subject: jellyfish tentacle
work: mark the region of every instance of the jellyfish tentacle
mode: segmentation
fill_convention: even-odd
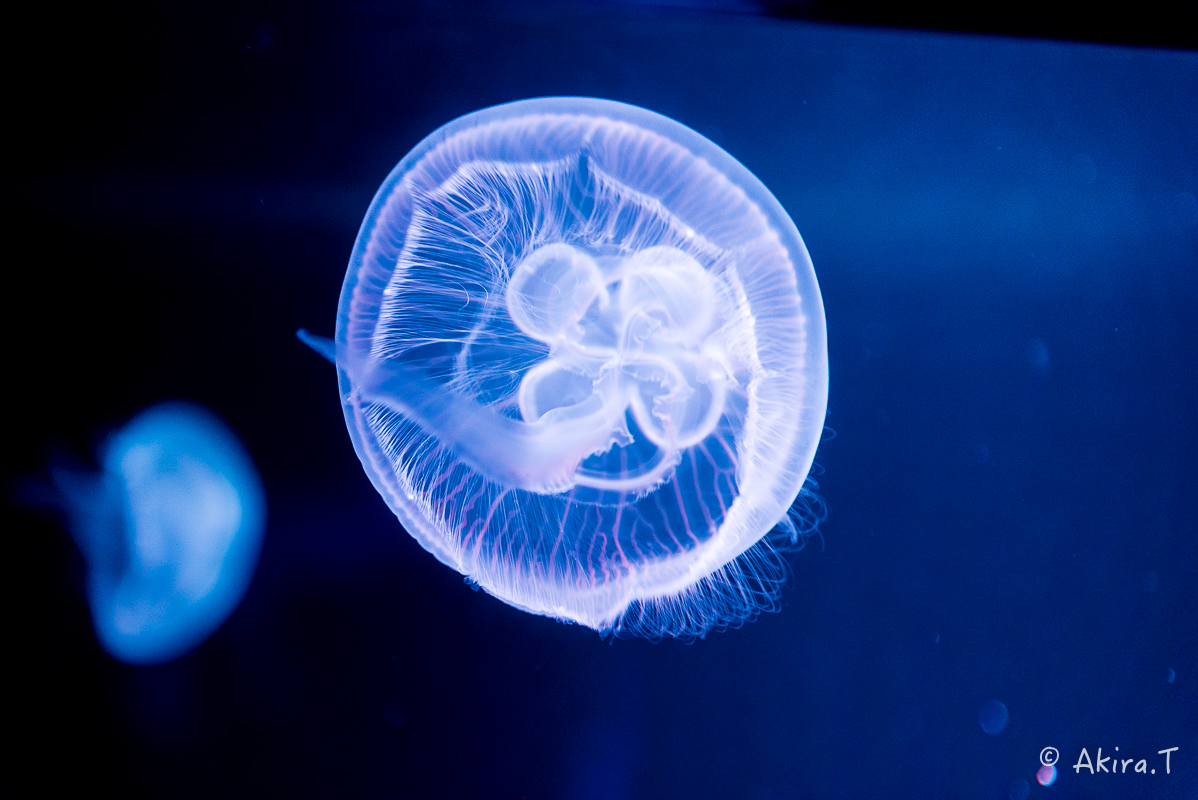
[[[447,447],[497,483],[541,494],[556,494],[571,488],[578,465],[587,455],[607,449],[618,429],[618,414],[596,394],[579,403],[549,411],[535,422],[514,420],[401,365],[396,366],[382,359],[369,358],[370,365],[354,368],[361,380],[357,388],[359,401],[381,404],[403,415],[440,439],[442,446]]]

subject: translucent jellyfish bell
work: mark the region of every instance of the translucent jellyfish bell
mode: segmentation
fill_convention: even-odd
[[[109,438],[101,453],[103,472],[95,477],[57,470],[55,478],[71,522],[72,533],[88,564],[87,588],[96,632],[101,645],[115,658],[131,663],[145,664],[165,662],[196,648],[233,612],[247,589],[258,558],[265,519],[265,501],[257,471],[235,435],[211,413],[190,404],[168,403],[149,408]]]
[[[597,99],[551,98],[517,102],[465,115],[432,133],[397,165],[376,194],[357,237],[341,295],[334,344],[311,343],[335,358],[348,428],[366,472],[406,529],[434,556],[514,607],[596,628],[656,635],[691,635],[747,619],[774,600],[784,571],[768,539],[804,486],[823,427],[828,382],[825,321],[816,277],[798,230],[774,197],[743,165],[693,130],[645,109]]]

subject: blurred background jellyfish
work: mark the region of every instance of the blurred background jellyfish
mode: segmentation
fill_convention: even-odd
[[[744,166],[707,139],[673,120],[637,107],[598,99],[548,98],[511,103],[468,114],[433,132],[400,162],[378,190],[358,233],[340,298],[334,342],[299,334],[336,363],[347,426],[367,474],[407,530],[434,556],[512,606],[600,630],[648,635],[695,635],[743,621],[774,604],[787,570],[776,544],[796,545],[814,528],[815,512],[796,527],[787,514],[804,488],[823,426],[828,380],[825,317],[813,266],[796,227],[776,199]]]
[[[150,407],[110,437],[100,452],[102,471],[97,476],[59,469],[52,473],[74,537],[88,566],[87,591],[97,638],[112,657],[133,664],[162,663],[192,650],[214,632],[238,605],[250,582],[258,558],[265,519],[265,498],[256,469],[234,433],[212,414],[197,406],[175,402]]]

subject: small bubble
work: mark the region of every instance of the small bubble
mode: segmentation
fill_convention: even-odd
[[[1043,765],[1037,772],[1037,781],[1043,786],[1049,786],[1053,784],[1057,776],[1057,771],[1054,765]]]
[[[1007,707],[1002,703],[996,700],[991,700],[986,703],[979,712],[978,721],[984,732],[990,735],[997,735],[1005,729],[1009,720],[1009,713]]]
[[[274,51],[277,43],[277,32],[274,25],[266,22],[259,26],[257,34],[256,47],[260,52],[268,54]]]
[[[1141,581],[1141,586],[1144,592],[1149,593],[1155,592],[1159,585],[1160,580],[1158,575],[1154,572],[1150,570],[1144,572]]]
[[[1174,669],[1170,668],[1167,671],[1165,679],[1166,683],[1171,684],[1174,682],[1176,675]]]
[[[1030,785],[1025,779],[1019,778],[1012,781],[1009,787],[1008,794],[1010,800],[1027,800],[1030,794]]]
[[[1051,361],[1049,351],[1045,342],[1041,339],[1037,337],[1032,339],[1029,344],[1027,350],[1027,359],[1034,373],[1041,377],[1047,377],[1051,370]]]

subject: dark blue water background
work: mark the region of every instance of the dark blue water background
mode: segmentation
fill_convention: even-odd
[[[95,644],[71,540],[51,519],[9,511],[10,661],[19,666],[17,730],[30,753],[51,754],[60,769],[7,771],[39,788],[117,786],[130,796],[294,796],[380,798],[1009,798],[1027,781],[1033,798],[1194,798],[1198,780],[1198,64],[1195,53],[823,26],[745,16],[614,6],[212,6],[165,4],[88,34],[50,30],[20,79],[22,145],[10,155],[8,343],[8,476],[34,474],[54,452],[85,459],[106,431],[152,402],[179,397],[207,404],[240,433],[258,462],[270,497],[269,531],[257,576],[240,610],[196,653],[159,668],[131,668],[108,660]],[[344,428],[332,368],[293,339],[297,326],[331,335],[338,290],[358,224],[380,180],[421,137],[458,115],[506,100],[558,94],[603,96],[648,107],[705,133],[756,173],[794,217],[818,269],[829,325],[831,392],[820,483],[830,511],[820,540],[796,556],[781,612],[693,643],[616,640],[517,611],[470,587],[409,540],[365,478]],[[1156,775],[1074,773],[1080,748],[1148,759]],[[1060,749],[1062,774],[1048,789],[1034,781],[1042,747]],[[1010,712],[1002,732],[986,734],[978,717],[993,699]],[[65,59],[71,78],[37,77]],[[1177,746],[1167,777],[1157,750]]]

